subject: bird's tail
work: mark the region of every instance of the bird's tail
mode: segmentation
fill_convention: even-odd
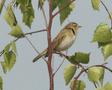
[[[35,62],[42,57],[47,55],[47,49],[46,49],[37,56],[33,59],[33,62]]]

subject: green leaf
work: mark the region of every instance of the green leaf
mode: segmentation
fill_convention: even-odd
[[[104,87],[95,89],[96,90],[106,90],[103,88]]]
[[[67,66],[64,70],[64,77],[66,84],[67,86],[73,77],[76,71],[76,66],[71,64]]]
[[[11,42],[5,46],[4,51],[5,52],[9,52],[9,50],[11,50],[16,53],[17,49],[16,51],[16,45],[15,41],[13,41]]]
[[[13,27],[11,26],[16,26],[17,22],[15,15],[12,9],[12,6],[10,5],[9,4],[4,15],[4,17],[6,21],[9,25],[9,26]]]
[[[112,41],[104,43],[102,42],[98,42],[98,46],[99,48],[111,43],[112,43]]]
[[[102,87],[103,85],[104,77],[105,73],[105,69],[103,68],[101,68],[100,73],[101,71],[101,76],[99,80],[101,85]]]
[[[6,12],[4,16],[5,19],[10,26],[12,30],[10,33],[10,35],[11,35],[18,38],[23,37],[23,33],[20,26],[17,24],[17,22],[16,18],[12,9],[12,6],[9,4],[7,8]]]
[[[97,82],[102,79],[102,75],[105,73],[103,73],[104,69],[101,67],[92,67],[88,69],[88,76],[89,80],[93,82]]]
[[[16,3],[17,7],[18,5],[20,9],[23,14],[23,21],[30,29],[31,27],[31,25],[33,21],[34,17],[34,11],[31,0],[17,0]]]
[[[7,64],[5,66],[9,67],[8,66],[10,56],[9,53],[10,51],[6,52],[4,52],[4,62]]]
[[[14,51],[15,49],[14,42],[12,42],[8,44],[4,49],[4,62],[1,62],[2,68],[5,74],[8,70],[9,72],[13,67],[16,61],[16,53]]]
[[[73,8],[70,7],[70,5],[64,9],[60,12],[60,19],[61,25],[65,20],[70,14],[73,9]],[[66,0],[66,3],[65,0],[60,0],[59,6],[59,10],[60,10],[64,7],[68,5],[69,2],[70,4],[71,0]]]
[[[45,2],[45,0],[38,0],[38,8],[42,9],[43,6]],[[52,0],[54,1],[56,0]]]
[[[101,23],[101,24],[98,25],[94,34],[93,38],[93,42],[95,42],[95,41],[103,43],[110,42],[111,38],[111,34],[110,27],[106,24]]]
[[[89,53],[77,52],[76,51],[75,55],[73,55],[69,57],[68,56],[68,61],[72,63],[73,64],[81,63],[86,64],[88,64],[89,60],[89,56],[90,54]]]
[[[1,76],[0,77],[0,90],[3,90],[3,80]]]
[[[60,1],[58,0],[53,0],[52,3],[52,10],[55,10],[61,0]]]
[[[64,21],[70,14],[73,9],[73,3],[71,8],[71,4],[70,5],[68,5],[70,3],[72,2],[71,0],[66,0],[66,3],[65,0],[53,0],[53,3],[52,3],[52,9],[53,9],[53,12],[58,7],[59,10],[60,12],[59,14],[60,14],[60,22],[61,22],[61,25]],[[64,9],[62,10],[63,7]],[[64,8],[65,6],[66,8]],[[68,6],[67,5],[68,5]],[[66,6],[67,6],[67,7]]]
[[[105,59],[105,60],[110,56],[112,55],[112,43],[111,43],[109,44],[108,44],[102,47],[102,52]]]
[[[4,62],[0,63],[2,64],[2,68],[3,68],[5,74],[8,70],[9,72],[13,67],[16,61],[16,56],[14,52],[10,51],[9,52],[4,54]]]
[[[109,82],[105,84],[104,89],[107,90],[112,90],[112,83],[109,83]]]
[[[8,67],[6,63],[5,62],[1,62],[1,65],[4,73],[6,74],[6,73],[8,69],[7,67]]]
[[[22,31],[20,26],[18,25],[12,27],[12,31],[9,33],[10,35],[15,37],[18,38],[24,37],[24,35]]]
[[[1,62],[2,68],[4,73],[6,73],[8,70],[8,65],[9,61],[8,61],[10,56],[9,56],[8,52],[9,54],[9,50],[7,53],[5,50],[4,55],[4,62]]]
[[[6,45],[4,49],[4,52],[9,52],[9,51],[11,44],[10,43]]]
[[[112,90],[112,83],[108,83],[110,82],[107,83],[102,87],[95,90]]]
[[[2,11],[2,9],[6,0],[0,0],[0,15]]]
[[[100,0],[91,0],[92,6],[94,10],[99,10],[100,6]]]
[[[85,84],[83,81],[79,80],[75,81],[77,80],[73,80],[70,85],[71,90],[85,90],[86,85]]]
[[[10,72],[11,68],[12,69],[16,61],[16,56],[14,52],[10,51],[9,54],[10,56],[8,68]]]
[[[16,44],[13,40],[11,43],[12,50],[15,54],[17,52],[16,48]]]
[[[60,6],[58,5],[63,3],[63,0],[53,0],[52,3],[52,9],[53,11],[58,7]]]

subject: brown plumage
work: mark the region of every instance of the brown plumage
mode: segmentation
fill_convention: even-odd
[[[81,26],[80,26],[76,23],[72,22],[70,23],[63,28],[55,38],[54,38],[52,42],[52,46],[54,51],[59,51],[57,52],[66,50],[70,47],[71,47],[75,40],[76,39],[77,31]],[[48,49],[46,49],[37,56],[33,59],[33,62],[37,61],[37,60],[43,56],[46,56],[48,51]]]

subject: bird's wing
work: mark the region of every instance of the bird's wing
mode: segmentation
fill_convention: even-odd
[[[66,31],[64,31],[66,30],[62,31],[58,34],[56,38],[55,37],[52,43],[53,47],[53,51],[54,50],[59,46],[57,45],[61,45],[60,44],[66,36],[66,32],[65,34]]]

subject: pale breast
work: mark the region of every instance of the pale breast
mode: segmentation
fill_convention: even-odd
[[[75,40],[75,36],[71,37],[70,36],[66,36],[64,39],[57,48],[57,51],[62,51],[66,50],[70,47],[71,47]]]

